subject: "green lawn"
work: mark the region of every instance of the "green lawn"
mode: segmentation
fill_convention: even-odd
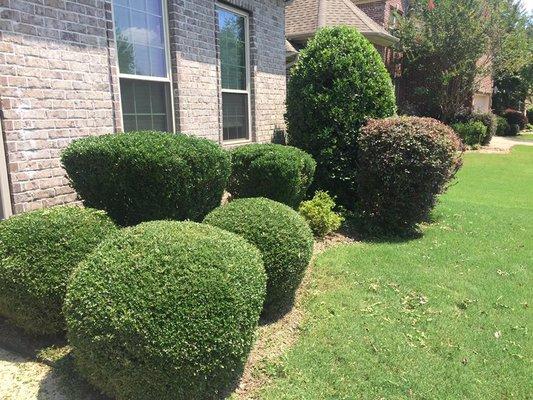
[[[530,307],[533,294],[531,272],[533,265],[533,148],[517,147],[508,155],[468,153],[457,183],[443,198],[435,213],[436,222],[426,228],[422,238],[400,243],[369,243],[340,246],[321,254],[314,265],[310,293],[303,304],[307,316],[298,343],[278,363],[267,366],[273,381],[260,392],[261,399],[524,399],[533,395],[532,341],[533,321]]]
[[[528,132],[517,135],[517,139],[529,141],[533,141],[533,133],[530,132],[532,131],[528,131]]]

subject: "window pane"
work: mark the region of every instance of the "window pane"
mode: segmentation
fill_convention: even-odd
[[[248,95],[244,94],[223,93],[223,140],[248,139]]]
[[[114,0],[115,25],[120,72],[124,74],[132,74],[148,76],[167,77],[167,70],[165,48],[162,0]]]
[[[226,89],[247,90],[246,62],[246,21],[245,17],[221,8],[217,8],[219,42],[222,82],[222,88]]]
[[[126,131],[147,130],[170,131],[168,109],[169,111],[168,100],[169,83],[153,82],[120,79],[124,129]]]

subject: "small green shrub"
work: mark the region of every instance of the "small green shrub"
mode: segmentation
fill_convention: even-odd
[[[300,53],[298,62],[291,70],[291,77],[288,83],[287,108],[288,143],[311,154],[317,162],[314,187],[328,191],[337,198],[337,201],[348,209],[353,210],[356,202],[357,150],[357,137],[361,128],[368,119],[392,116],[396,110],[394,90],[390,76],[380,55],[372,44],[353,27],[322,28]]]
[[[497,119],[497,130],[496,134],[499,136],[504,136],[508,135],[510,128],[510,126],[506,118],[498,116]]]
[[[295,207],[305,198],[308,189],[313,180],[316,164],[312,157],[304,151],[293,147],[276,144],[253,144],[239,147],[231,152],[232,160],[232,174],[229,181],[228,191],[236,198],[253,197],[264,197]]]
[[[363,220],[387,234],[403,233],[413,229],[426,218],[436,202],[437,195],[445,191],[447,184],[454,176],[462,164],[460,151],[462,147],[460,140],[449,127],[431,118],[401,117],[381,120],[372,120],[364,127],[359,138],[359,151],[358,160],[360,168],[358,183],[361,213]]]
[[[104,213],[96,210],[61,206],[17,215],[0,223],[0,314],[29,333],[41,335],[54,335],[65,331],[65,325],[62,309],[67,283],[70,273],[105,237],[116,231],[116,227]]]
[[[506,118],[510,126],[514,125],[518,125],[519,129],[518,131],[523,130],[527,126],[528,120],[526,116],[520,111],[515,110],[511,109],[506,109],[503,114],[503,117]],[[513,129],[510,130],[513,131]],[[514,135],[516,134],[511,134]]]
[[[253,244],[261,251],[267,275],[267,293],[265,303],[265,314],[271,315],[285,311],[287,306],[291,304],[294,299],[295,292],[301,282],[312,255],[313,247],[313,234],[304,219],[295,211],[286,205],[264,198],[234,200],[227,205],[214,210],[206,217],[205,222],[240,235]]]
[[[339,229],[344,219],[338,214],[334,212],[335,202],[327,192],[321,191],[317,191],[311,200],[302,202],[299,208],[300,215],[307,221],[315,236],[316,237],[321,238],[334,231]]]
[[[231,167],[229,154],[214,143],[207,140],[190,137],[184,135],[153,132],[125,133],[85,138],[74,142],[62,153],[62,162],[74,187],[86,206],[104,210],[119,224],[123,226],[134,225],[142,221],[170,219],[181,220],[200,220],[210,211],[219,205],[230,173]]]
[[[520,130],[520,126],[517,124],[512,124],[509,126],[509,130],[507,132],[507,136],[516,136],[519,134]]]
[[[252,345],[265,294],[266,276],[259,251],[237,235],[211,226],[191,222],[155,221],[128,228],[103,243],[76,270],[69,284],[65,305],[68,335],[79,369],[88,380],[108,395],[119,400],[144,400],[149,399],[168,400],[211,399],[226,391],[239,375]]]
[[[471,121],[478,121],[482,123],[487,128],[486,133],[482,139],[480,143],[481,145],[485,146],[489,144],[492,138],[496,134],[498,122],[496,114],[491,113],[474,113],[471,117]]]
[[[473,146],[481,144],[487,134],[487,127],[480,121],[469,121],[469,122],[453,124],[452,128],[462,140],[466,145]]]

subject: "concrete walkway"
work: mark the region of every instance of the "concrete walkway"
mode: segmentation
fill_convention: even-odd
[[[513,147],[517,145],[533,146],[533,141],[528,141],[517,139],[518,138],[508,137],[494,136],[491,141],[491,143],[485,148],[491,150],[507,152]]]
[[[0,400],[70,400],[62,394],[58,380],[49,367],[43,364],[27,360],[0,348]]]

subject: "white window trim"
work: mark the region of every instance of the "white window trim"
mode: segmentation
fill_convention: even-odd
[[[163,27],[164,35],[165,56],[167,71],[167,77],[158,77],[133,74],[126,74],[120,73],[119,59],[118,54],[118,48],[115,25],[115,8],[114,1],[112,1],[112,13],[114,42],[115,46],[116,64],[119,81],[119,95],[121,106],[121,110],[120,117],[123,130],[124,128],[124,122],[122,106],[122,95],[120,91],[120,79],[124,79],[168,83],[169,97],[169,101],[167,101],[169,108],[167,111],[169,113],[168,120],[171,122],[170,131],[174,133],[176,132],[176,128],[174,106],[174,102],[171,59],[170,52],[170,37],[168,7],[168,0],[161,0],[162,4]]]
[[[248,137],[240,139],[224,140],[223,125],[223,112],[222,95],[221,98],[221,108],[222,118],[220,132],[221,143],[231,145],[235,145],[243,143],[249,143],[253,141],[252,122],[252,113],[251,108],[252,104],[251,97],[251,67],[250,44],[250,18],[248,13],[239,9],[217,1],[216,6],[241,16],[245,18],[245,51],[246,73],[246,90],[226,89],[222,89],[222,82],[220,79],[221,85],[221,93],[247,94],[248,122]],[[218,21],[217,22],[217,31],[219,30]],[[218,55],[220,64],[220,50]],[[221,65],[220,67],[220,74],[221,72]]]
[[[3,135],[2,131],[1,120],[0,122],[0,220],[9,218],[12,214],[12,208],[10,192],[7,166]]]

